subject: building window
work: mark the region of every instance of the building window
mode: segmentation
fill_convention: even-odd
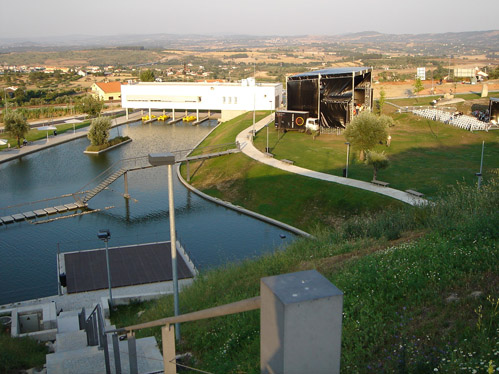
[[[226,102],[226,98],[227,97],[223,96],[223,104],[227,103]]]
[[[237,97],[234,97],[234,104],[237,104]]]
[[[231,104],[231,101],[232,97],[228,97],[228,104]]]

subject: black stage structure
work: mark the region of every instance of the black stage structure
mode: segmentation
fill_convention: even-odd
[[[499,124],[499,98],[490,98],[489,105],[489,120],[490,122],[494,120],[497,123],[495,124]]]
[[[341,68],[332,68],[298,74],[287,78],[287,110],[292,111],[308,111],[310,117],[319,118],[320,132],[325,132],[329,129],[344,128],[352,119],[354,115],[358,113],[359,109],[371,111],[373,104],[372,73],[372,67],[343,67]]]

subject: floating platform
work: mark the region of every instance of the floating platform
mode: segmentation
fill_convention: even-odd
[[[45,210],[41,209],[37,209],[39,210],[35,210],[34,213],[35,213],[37,217],[44,216],[48,214]]]
[[[172,281],[171,252],[170,242],[162,242],[109,248],[109,257],[112,287],[121,287],[168,281]],[[91,250],[65,253],[59,254],[59,279],[61,279],[61,274],[65,274],[66,285],[62,284],[64,293],[77,293],[109,288],[108,287],[106,260],[106,249],[95,249]],[[193,278],[196,274],[196,269],[183,249],[177,242],[177,263],[178,279]]]
[[[25,218],[28,219],[32,219],[36,217],[36,214],[34,212],[30,211],[28,212],[22,213]]]
[[[5,217],[1,217],[0,220],[3,222],[1,223],[7,224],[12,223],[14,222],[14,218],[11,216],[3,216]]]
[[[49,214],[53,214],[57,213],[57,210],[55,208],[49,207],[50,208],[45,208],[44,210],[47,214],[51,215]]]
[[[59,213],[68,211],[68,208],[66,206],[62,205],[59,206],[54,207],[54,209]]]
[[[12,218],[16,221],[20,221],[25,220],[25,216],[22,214],[16,214],[12,215]]]

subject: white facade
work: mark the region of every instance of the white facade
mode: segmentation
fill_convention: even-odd
[[[162,110],[221,110],[223,117],[223,112],[243,112],[257,110],[274,110],[282,104],[283,90],[282,83],[256,83],[250,78],[238,83],[194,83],[152,82],[123,85],[121,95],[123,108]]]

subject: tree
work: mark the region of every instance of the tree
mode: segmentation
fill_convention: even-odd
[[[148,70],[141,71],[140,74],[139,79],[140,77],[140,81],[145,82],[154,82],[155,80],[155,76],[154,71],[147,69]]]
[[[80,100],[76,103],[75,107],[77,111],[88,114],[90,117],[99,115],[102,110],[104,104],[102,100],[94,98],[94,97],[90,95],[86,95],[88,96],[85,96]]]
[[[388,157],[384,154],[384,152],[381,153],[373,151],[369,151],[367,154],[367,158],[365,162],[368,165],[373,166],[373,180],[377,180],[377,174],[378,170],[384,169],[388,167],[389,165],[389,161]]]
[[[379,117],[372,113],[368,112],[362,112],[352,120],[346,127],[344,134],[348,142],[350,142],[353,147],[360,151],[360,160],[364,160],[364,152],[371,150],[376,145],[380,143],[382,144],[386,141],[388,133],[387,130],[387,124]]]
[[[5,131],[9,132],[12,135],[17,138],[18,148],[20,148],[21,144],[21,138],[25,137],[29,130],[29,126],[26,120],[20,113],[10,111],[4,115],[4,119]]]
[[[99,117],[92,120],[87,136],[91,143],[91,145],[97,146],[105,144],[109,138],[109,133],[111,126],[111,120],[106,117]]]
[[[386,98],[386,94],[383,87],[381,87],[380,92],[380,96],[378,102],[379,114],[382,114],[383,108]]]
[[[418,77],[417,77],[414,83],[413,88],[414,86],[413,90],[415,94],[419,94],[424,88],[424,87],[420,78]]]

